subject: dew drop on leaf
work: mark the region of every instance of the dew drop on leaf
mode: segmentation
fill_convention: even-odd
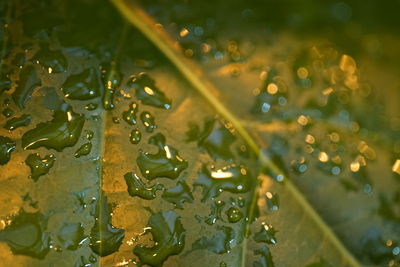
[[[226,203],[223,201],[220,200],[212,202],[210,206],[211,210],[210,214],[204,218],[206,219],[203,221],[209,225],[212,225],[216,223],[219,220],[223,221],[221,214],[222,210]]]
[[[9,161],[11,156],[11,152],[16,148],[16,143],[8,137],[0,136],[0,165],[4,165],[5,164]]]
[[[118,69],[117,70],[117,65],[114,61],[109,64],[109,65],[102,68],[102,78],[104,85],[105,88],[103,97],[102,101],[104,109],[109,110],[114,109],[114,96],[116,88],[119,86],[121,79],[121,75]]]
[[[132,101],[129,105],[129,109],[123,112],[122,115],[123,120],[129,124],[130,125],[136,125],[137,121],[136,120],[136,115],[138,111],[138,107],[137,103],[133,102]]]
[[[46,232],[47,224],[47,219],[41,213],[26,213],[25,211],[21,210],[18,215],[13,218],[10,224],[6,226],[4,230],[0,231],[0,241],[7,243],[14,254],[22,254],[41,259],[43,259],[50,250],[50,235]]]
[[[141,132],[137,129],[133,129],[130,134],[129,137],[130,142],[133,144],[138,144],[141,140]]]
[[[163,92],[155,85],[155,81],[146,73],[141,73],[138,75],[132,75],[127,85],[134,88],[135,88],[136,96],[137,99],[141,100],[141,103],[152,106],[160,108],[169,109],[171,108],[171,100],[167,98]]]
[[[98,106],[98,104],[94,103],[88,103],[85,107],[86,110],[91,111],[96,110]]]
[[[261,242],[269,244],[276,244],[277,242],[275,235],[277,232],[272,226],[265,223],[262,223],[260,231],[254,234],[254,240],[259,243]]]
[[[14,113],[14,112],[13,110],[9,108],[5,108],[2,112],[3,115],[7,118],[11,117]]]
[[[40,123],[33,129],[25,133],[22,137],[22,147],[25,149],[35,149],[42,146],[48,149],[54,149],[58,151],[62,151],[66,147],[74,146],[78,140],[84,124],[85,119],[83,114],[75,113],[69,105],[64,103],[59,110],[55,110],[53,114],[53,118],[51,121]]]
[[[229,252],[231,249],[230,245],[233,241],[235,237],[235,233],[231,227],[223,226],[218,226],[216,227],[217,231],[215,235],[211,237],[202,237],[194,242],[192,245],[192,250],[201,249],[206,249],[214,253],[219,254],[223,254]]]
[[[63,247],[70,250],[74,250],[78,249],[81,245],[81,242],[85,239],[84,230],[84,229],[81,223],[65,223],[61,228],[59,231],[57,236]]]
[[[279,209],[279,197],[277,193],[267,192],[266,194],[266,198],[267,206],[270,212],[271,211],[275,211]]]
[[[197,145],[210,154],[213,159],[223,159],[228,160],[233,157],[232,153],[230,149],[230,145],[235,141],[235,137],[226,127],[222,125],[214,119],[206,119],[204,122],[203,130],[200,130],[199,126],[194,123],[190,123],[188,132],[186,133],[187,137],[187,141],[197,141]]]
[[[46,44],[42,44],[38,52],[33,56],[32,61],[39,64],[45,68],[48,73],[60,73],[65,72],[68,66],[68,63],[66,58],[62,52],[61,50],[53,50],[48,47],[50,46]]]
[[[12,96],[13,99],[16,104],[20,109],[24,108],[29,99],[30,99],[33,92],[35,88],[41,85],[41,82],[38,76],[36,69],[31,65],[27,65],[21,70],[17,84],[17,86]]]
[[[117,251],[122,243],[125,236],[125,230],[116,228],[111,224],[111,217],[110,213],[111,205],[107,202],[107,198],[102,191],[98,200],[97,200],[95,212],[95,221],[94,225],[91,230],[90,237],[90,247],[94,253],[102,257],[109,255]]]
[[[90,142],[86,142],[88,143],[83,144],[78,148],[74,154],[74,155],[76,158],[80,158],[82,156],[88,155],[91,151],[92,147],[92,143]]]
[[[226,212],[227,217],[229,222],[231,223],[235,223],[239,221],[243,218],[243,213],[238,208],[234,207],[230,207]]]
[[[149,138],[149,144],[152,144],[158,147],[158,152],[155,154],[150,154],[146,152],[141,151],[136,161],[143,176],[150,180],[160,177],[164,177],[172,179],[176,179],[182,171],[186,169],[188,165],[187,161],[180,157],[176,149],[168,145],[166,145],[165,136],[160,133],[158,133]]]
[[[163,211],[165,212],[153,213],[150,217],[147,226],[151,228],[149,231],[153,235],[154,247],[148,247],[137,245],[134,249],[134,253],[140,258],[139,266],[146,264],[156,267],[161,267],[166,259],[171,256],[181,253],[185,245],[185,240],[186,230],[184,229],[179,216],[175,211]]]
[[[70,99],[75,100],[87,100],[95,98],[100,95],[101,85],[98,75],[97,69],[93,67],[85,70],[78,74],[70,75],[66,80],[62,86],[62,90],[64,94],[64,96]]]
[[[203,188],[202,195],[203,193],[202,202],[212,199],[216,198],[220,193],[224,191],[228,191],[234,193],[242,193],[246,192],[250,189],[252,178],[250,172],[242,166],[238,165],[230,165],[218,170],[213,169],[209,170],[204,164],[199,174],[199,178],[195,180],[194,185],[199,186]]]
[[[146,127],[146,131],[150,133],[152,133],[157,127],[156,123],[155,125],[155,120],[154,116],[149,113],[150,112],[145,111],[140,114],[140,118],[143,124]]]
[[[31,154],[26,158],[25,163],[30,167],[31,171],[31,178],[36,182],[39,178],[39,177],[44,175],[48,173],[49,171],[53,166],[56,159],[54,155],[47,155],[44,157],[42,159],[38,153],[35,154]]]
[[[130,196],[135,197],[133,196],[137,196],[144,199],[149,200],[156,198],[156,191],[161,190],[165,187],[164,186],[158,183],[152,186],[147,187],[137,174],[131,172],[124,174],[124,178],[128,188],[128,192]]]
[[[271,253],[268,247],[266,246],[264,246],[259,249],[255,250],[254,253],[256,255],[260,255],[261,257],[254,261],[253,266],[254,267],[272,267],[276,266],[274,265]]]
[[[183,209],[183,204],[186,202],[192,203],[194,199],[189,187],[186,183],[185,181],[178,181],[176,185],[176,186],[164,191],[162,195],[162,198],[169,202],[174,204],[178,209]]]
[[[14,130],[20,127],[28,126],[32,121],[32,116],[27,114],[24,114],[19,117],[15,117],[7,121],[4,127],[6,129],[10,131]]]

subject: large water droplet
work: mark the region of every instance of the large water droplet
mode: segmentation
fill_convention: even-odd
[[[81,242],[85,239],[84,230],[84,229],[81,223],[67,223],[63,225],[59,231],[57,236],[63,247],[70,250],[75,250],[77,249],[81,246]]]
[[[253,266],[254,267],[273,267],[275,266],[273,261],[271,253],[268,247],[267,246],[263,246],[263,247],[254,251],[254,254],[257,255],[261,255],[261,258],[258,259],[254,261]]]
[[[183,204],[186,202],[192,203],[194,199],[189,187],[186,183],[185,181],[178,181],[175,187],[171,188],[167,190],[162,194],[162,198],[169,202],[174,204],[177,208],[182,209],[183,209]]]
[[[210,171],[207,167],[203,165],[201,172],[199,173],[199,177],[194,183],[195,186],[201,186],[203,189],[203,195],[202,202],[213,199],[219,195],[222,191],[228,191],[234,193],[241,193],[246,192],[250,189],[252,178],[250,173],[243,166],[235,165],[231,165],[218,170],[211,169]]]
[[[85,119],[83,114],[74,113],[72,109],[68,104],[63,104],[60,108],[60,110],[55,110],[53,114],[53,118],[51,121],[40,123],[33,129],[25,133],[22,137],[22,147],[25,149],[35,149],[43,146],[49,149],[54,149],[61,152],[66,147],[74,146],[78,140],[82,130]]]
[[[131,77],[129,83],[128,81],[128,86],[135,88],[136,92],[136,98],[140,100],[143,104],[152,106],[160,108],[171,109],[171,102],[159,88],[155,85],[155,81],[149,76],[145,73],[140,73],[139,75]]]
[[[269,244],[273,244],[273,245],[277,243],[277,241],[275,237],[275,235],[277,232],[272,226],[265,223],[263,223],[261,227],[260,231],[255,234],[254,235],[254,240],[259,243],[260,242],[266,243]]]
[[[128,192],[130,196],[135,197],[133,196],[138,196],[144,199],[149,200],[156,198],[156,191],[161,190],[165,187],[164,186],[158,183],[152,186],[148,187],[146,187],[146,186],[142,180],[135,173],[129,172],[124,175],[124,178],[126,182],[128,188]]]
[[[94,68],[90,68],[85,70],[78,74],[70,75],[66,80],[62,87],[62,91],[67,98],[75,100],[87,100],[92,99],[100,95],[101,85],[98,75],[98,70]]]
[[[13,218],[10,224],[6,226],[4,230],[0,231],[0,241],[7,242],[13,253],[26,255],[37,258],[43,259],[49,251],[50,245],[50,235],[46,232],[47,224],[47,220],[41,213],[26,213],[25,211],[21,210],[19,214]]]
[[[36,62],[43,66],[49,73],[58,73],[65,72],[67,68],[68,64],[66,57],[64,55],[61,50],[51,50],[47,44],[42,44],[39,51],[36,53],[32,59],[33,62]]]
[[[176,179],[184,169],[186,169],[188,165],[187,161],[180,157],[177,150],[170,146],[165,144],[165,138],[162,134],[158,133],[149,139],[149,144],[156,145],[159,149],[157,154],[151,154],[140,151],[140,154],[136,160],[141,172],[143,176],[150,180],[159,177],[164,177],[172,179]]]
[[[95,223],[91,230],[90,237],[90,247],[94,253],[102,257],[109,255],[117,251],[122,243],[125,236],[125,230],[116,228],[112,226],[111,222],[110,207],[111,205],[107,202],[107,198],[102,191],[96,204],[95,217]]]
[[[172,255],[176,255],[182,252],[185,245],[185,238],[186,232],[180,220],[180,216],[174,211],[166,211],[152,214],[147,224],[153,237],[154,245],[153,247],[146,247],[139,245],[134,248],[134,253],[140,258],[140,265],[147,264],[156,267],[161,267],[166,259]]]
[[[235,141],[235,136],[224,126],[219,123],[214,119],[209,119],[204,122],[203,130],[201,131],[198,125],[193,123],[189,124],[189,131],[185,134],[187,134],[187,141],[197,141],[198,145],[207,152],[215,159],[223,159],[228,160],[233,157],[232,153],[230,149],[230,145]]]
[[[194,242],[192,245],[192,250],[199,249],[206,249],[214,253],[218,254],[222,254],[226,253],[231,250],[230,244],[234,241],[235,235],[233,230],[231,227],[223,226],[217,226],[216,229],[217,229],[217,233],[213,236],[209,238],[207,237],[202,237]]]
[[[27,102],[30,98],[35,88],[41,85],[41,82],[39,78],[35,68],[31,65],[27,65],[21,70],[18,82],[17,81],[17,86],[13,94],[12,93],[12,97],[14,101],[20,109],[24,108]]]

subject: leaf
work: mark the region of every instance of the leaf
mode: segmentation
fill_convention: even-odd
[[[279,71],[262,72],[252,60],[263,58],[262,53],[248,57],[231,42],[226,50],[216,52],[208,65],[184,57],[176,41],[140,8],[130,1],[117,0],[113,2],[129,22],[125,22],[109,3],[79,3],[54,0],[47,3],[16,3],[8,7],[19,11],[10,13],[16,23],[10,23],[12,52],[5,54],[4,62],[11,67],[13,85],[18,83],[21,73],[11,62],[29,66],[32,58],[42,87],[30,86],[22,100],[10,103],[16,88],[3,92],[0,101],[8,109],[16,112],[16,117],[26,114],[32,115],[32,124],[22,126],[12,131],[0,130],[5,149],[1,151],[6,165],[0,166],[1,199],[8,205],[0,205],[4,225],[0,231],[1,263],[16,266],[47,266],[62,263],[68,266],[122,266],[127,265],[178,266],[311,266],[359,266],[349,251],[364,263],[386,263],[394,259],[397,245],[395,238],[389,242],[388,232],[375,231],[359,244],[358,239],[365,228],[361,220],[368,220],[367,211],[363,204],[371,195],[347,194],[333,172],[344,169],[347,162],[335,160],[314,131],[328,124],[330,140],[337,140],[335,114],[348,106],[326,107],[321,118],[311,106],[296,107],[297,101],[289,103],[292,91],[281,92],[282,88],[308,89],[310,81],[303,77],[303,60],[294,63],[296,74],[293,84],[284,81]],[[354,61],[346,57],[342,63],[328,59],[326,73],[341,71],[335,78],[351,87],[355,85]],[[359,157],[356,161],[364,171],[354,173],[354,181],[341,177],[357,191],[361,183],[367,191],[377,172],[372,175]],[[360,154],[366,159],[375,155],[368,140],[363,143],[343,129],[339,138],[358,145],[356,156]],[[16,225],[33,227],[23,214],[35,214],[35,218],[46,218],[46,223],[33,223],[38,230],[28,232],[26,243],[14,242],[22,230],[15,234]],[[312,135],[315,145],[309,144],[315,153],[299,158],[304,141],[311,140],[306,134]],[[138,31],[128,27],[131,22],[163,53],[158,52]],[[35,165],[45,169],[39,179],[32,181],[34,175]],[[260,73],[263,78],[260,85],[249,81]],[[258,113],[248,115],[255,97]],[[395,219],[397,210],[379,209]],[[45,162],[50,153],[56,158],[52,167]],[[265,103],[271,105],[267,115],[259,113]],[[29,160],[30,155],[38,155],[34,164],[20,164]],[[218,58],[226,53],[231,61],[221,63]],[[251,90],[259,86],[261,97],[255,96]],[[360,230],[344,235],[346,227]],[[19,110],[19,101],[24,101],[25,109]],[[395,203],[395,194],[386,200]],[[186,25],[190,34],[197,31]],[[298,94],[299,103],[310,99],[304,99]],[[257,43],[260,50],[269,48]],[[97,73],[101,70],[101,86]],[[341,105],[338,95],[334,103]],[[38,54],[42,60],[34,61]],[[342,143],[331,141],[339,147]]]

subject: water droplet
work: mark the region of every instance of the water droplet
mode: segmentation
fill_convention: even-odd
[[[37,62],[45,68],[50,73],[58,73],[65,72],[67,68],[68,64],[66,57],[64,55],[61,50],[51,50],[47,44],[42,44],[39,51],[36,53],[32,59],[33,62]]]
[[[141,140],[141,132],[137,129],[133,129],[130,134],[129,139],[132,144],[138,144]]]
[[[101,84],[99,80],[98,73],[97,69],[92,67],[92,68],[87,69],[78,74],[70,75],[66,80],[62,87],[63,92],[65,97],[75,100],[87,100],[95,98],[99,96],[101,88]]]
[[[41,82],[39,78],[35,68],[31,65],[27,65],[21,70],[17,84],[17,86],[13,94],[12,93],[12,97],[14,101],[20,109],[24,108],[27,102],[30,98],[35,88],[39,87],[41,84]]]
[[[243,214],[238,208],[234,207],[230,207],[226,212],[227,218],[228,216],[228,221],[231,223],[235,223],[241,220],[243,216]]]
[[[271,211],[275,211],[279,209],[279,197],[277,193],[266,192],[266,198],[267,206],[270,212]]]
[[[139,265],[143,265],[145,264],[156,267],[161,267],[168,258],[173,255],[178,255],[184,249],[186,232],[181,222],[180,217],[175,211],[166,211],[165,212],[153,213],[150,218],[147,224],[153,237],[154,245],[153,247],[148,247],[137,245],[134,249],[134,253],[139,257],[140,261]]]
[[[7,137],[0,136],[0,165],[5,165],[9,161],[11,156],[11,152],[16,148],[16,144],[14,141]]]
[[[1,71],[0,74],[0,95],[5,91],[7,91],[11,89],[12,83],[9,77],[9,74],[4,72],[5,71]]]
[[[91,111],[96,110],[98,106],[98,104],[94,103],[88,103],[85,107],[86,110]]]
[[[41,159],[39,154],[37,153],[35,154],[31,154],[26,158],[25,163],[30,167],[31,171],[31,178],[36,182],[39,178],[39,177],[48,173],[49,171],[53,166],[56,159],[54,155],[47,155]]]
[[[133,102],[132,101],[129,105],[129,110],[123,112],[122,114],[122,118],[130,125],[134,125],[137,123],[136,119],[136,115],[138,111],[138,107],[137,103]]]
[[[268,247],[266,246],[264,246],[259,249],[255,250],[254,253],[256,255],[261,255],[261,257],[254,261],[253,266],[254,267],[272,267],[276,266],[274,265],[271,253]]]
[[[230,149],[230,145],[235,141],[235,137],[226,127],[222,125],[214,119],[206,119],[204,122],[203,130],[201,131],[198,125],[193,123],[189,124],[189,129],[187,133],[187,141],[197,141],[198,145],[207,152],[215,159],[223,159],[228,160],[234,158]]]
[[[116,228],[112,226],[111,221],[111,217],[110,213],[111,205],[107,202],[107,198],[103,192],[101,192],[96,204],[95,217],[95,223],[91,230],[90,237],[90,247],[94,253],[102,257],[109,255],[117,251],[122,243],[125,236],[125,230]]]
[[[154,131],[157,127],[155,123],[155,119],[154,118],[149,112],[145,111],[140,114],[140,117],[143,124],[146,128],[146,131],[150,133]]]
[[[140,154],[136,160],[141,172],[143,176],[150,180],[159,177],[164,177],[172,179],[176,179],[184,169],[186,169],[188,165],[187,161],[180,157],[177,150],[170,146],[165,144],[165,138],[162,134],[158,133],[149,139],[149,144],[153,144],[159,148],[158,152],[155,154],[151,154],[140,151]]]
[[[11,224],[7,225],[4,230],[0,231],[0,241],[7,242],[11,250],[15,254],[22,254],[41,259],[43,259],[49,251],[50,245],[50,235],[46,232],[47,224],[47,219],[41,213],[26,213],[25,211],[21,210],[18,215],[12,218]]]
[[[119,86],[121,79],[121,75],[117,68],[117,64],[114,62],[110,62],[112,63],[108,66],[102,68],[102,76],[103,82],[105,86],[105,89],[102,101],[104,109],[109,110],[113,109],[114,107],[114,102],[113,104],[115,90]]]
[[[25,133],[22,137],[22,147],[25,149],[35,149],[42,146],[48,149],[54,149],[61,152],[65,147],[69,147],[75,145],[79,138],[85,121],[84,115],[73,112],[72,108],[67,104],[63,104],[60,108],[60,110],[55,110],[53,114],[53,118],[51,121],[40,123],[33,129]]]
[[[120,118],[118,117],[112,117],[112,119],[113,123],[118,124],[120,123]]]
[[[261,227],[260,231],[255,234],[254,235],[254,240],[259,243],[261,242],[269,244],[273,244],[273,245],[277,243],[277,241],[275,237],[275,235],[277,232],[272,226],[265,223],[263,223]]]
[[[2,112],[3,115],[8,118],[12,116],[14,113],[14,111],[13,110],[9,108],[5,108]]]
[[[225,205],[225,202],[220,200],[219,201],[215,201],[211,203],[211,211],[209,215],[205,218],[204,222],[210,225],[214,224],[219,220],[223,221],[221,214],[222,210]]]
[[[31,115],[24,114],[19,117],[15,117],[7,121],[4,127],[6,129],[10,131],[14,130],[20,127],[28,126],[31,123],[32,119]]]
[[[85,131],[86,135],[86,139],[88,140],[92,140],[93,136],[94,136],[94,132],[91,130],[87,130]]]
[[[78,249],[81,245],[81,242],[85,239],[84,230],[84,229],[81,223],[65,223],[61,228],[59,231],[57,236],[63,247],[70,250],[74,250]]]
[[[231,165],[218,170],[208,170],[204,164],[200,173],[199,172],[199,177],[194,183],[195,186],[201,186],[203,189],[202,193],[203,195],[202,202],[213,199],[219,195],[222,191],[228,191],[234,193],[242,193],[247,192],[250,188],[252,180],[250,172],[242,166],[235,165]]]
[[[171,109],[171,102],[159,88],[155,85],[155,81],[149,76],[145,73],[141,73],[136,76],[131,76],[129,83],[128,81],[128,86],[135,88],[136,92],[136,98],[140,100],[143,104],[152,106],[160,108]]]
[[[235,237],[235,233],[231,227],[223,226],[218,226],[216,227],[217,231],[215,235],[209,238],[207,237],[202,237],[194,242],[192,245],[192,250],[201,249],[206,249],[214,253],[219,254],[223,254],[229,252],[231,249],[230,245],[233,241]]]
[[[183,204],[186,202],[192,203],[194,199],[189,187],[186,183],[185,181],[178,181],[175,187],[173,187],[167,190],[162,194],[162,198],[169,202],[174,204],[176,208],[181,209],[183,209]]]
[[[129,172],[124,175],[124,178],[126,182],[128,189],[128,191],[129,195],[133,197],[136,196],[140,197],[144,199],[149,200],[154,199],[156,196],[156,191],[164,189],[163,185],[159,184],[158,183],[152,186],[148,187],[146,187],[146,186],[140,178],[135,173]]]
[[[74,154],[74,155],[76,158],[80,158],[82,156],[88,155],[91,151],[92,147],[92,143],[91,142],[87,142],[77,149],[77,150]]]

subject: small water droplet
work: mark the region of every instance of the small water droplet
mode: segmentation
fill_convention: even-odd
[[[137,129],[133,129],[130,134],[129,139],[132,144],[138,144],[141,140],[141,132]]]
[[[155,123],[155,118],[149,112],[145,111],[140,114],[140,118],[143,124],[146,128],[146,131],[150,133],[154,131],[157,127]]]
[[[44,157],[42,159],[38,153],[34,154],[31,154],[26,158],[25,163],[30,167],[31,171],[31,178],[36,182],[39,178],[39,177],[48,173],[49,171],[53,166],[56,159],[54,155],[47,155]]]
[[[20,127],[28,126],[32,121],[32,116],[27,114],[24,114],[19,117],[15,117],[7,121],[4,127],[6,129],[10,131],[14,130]]]

